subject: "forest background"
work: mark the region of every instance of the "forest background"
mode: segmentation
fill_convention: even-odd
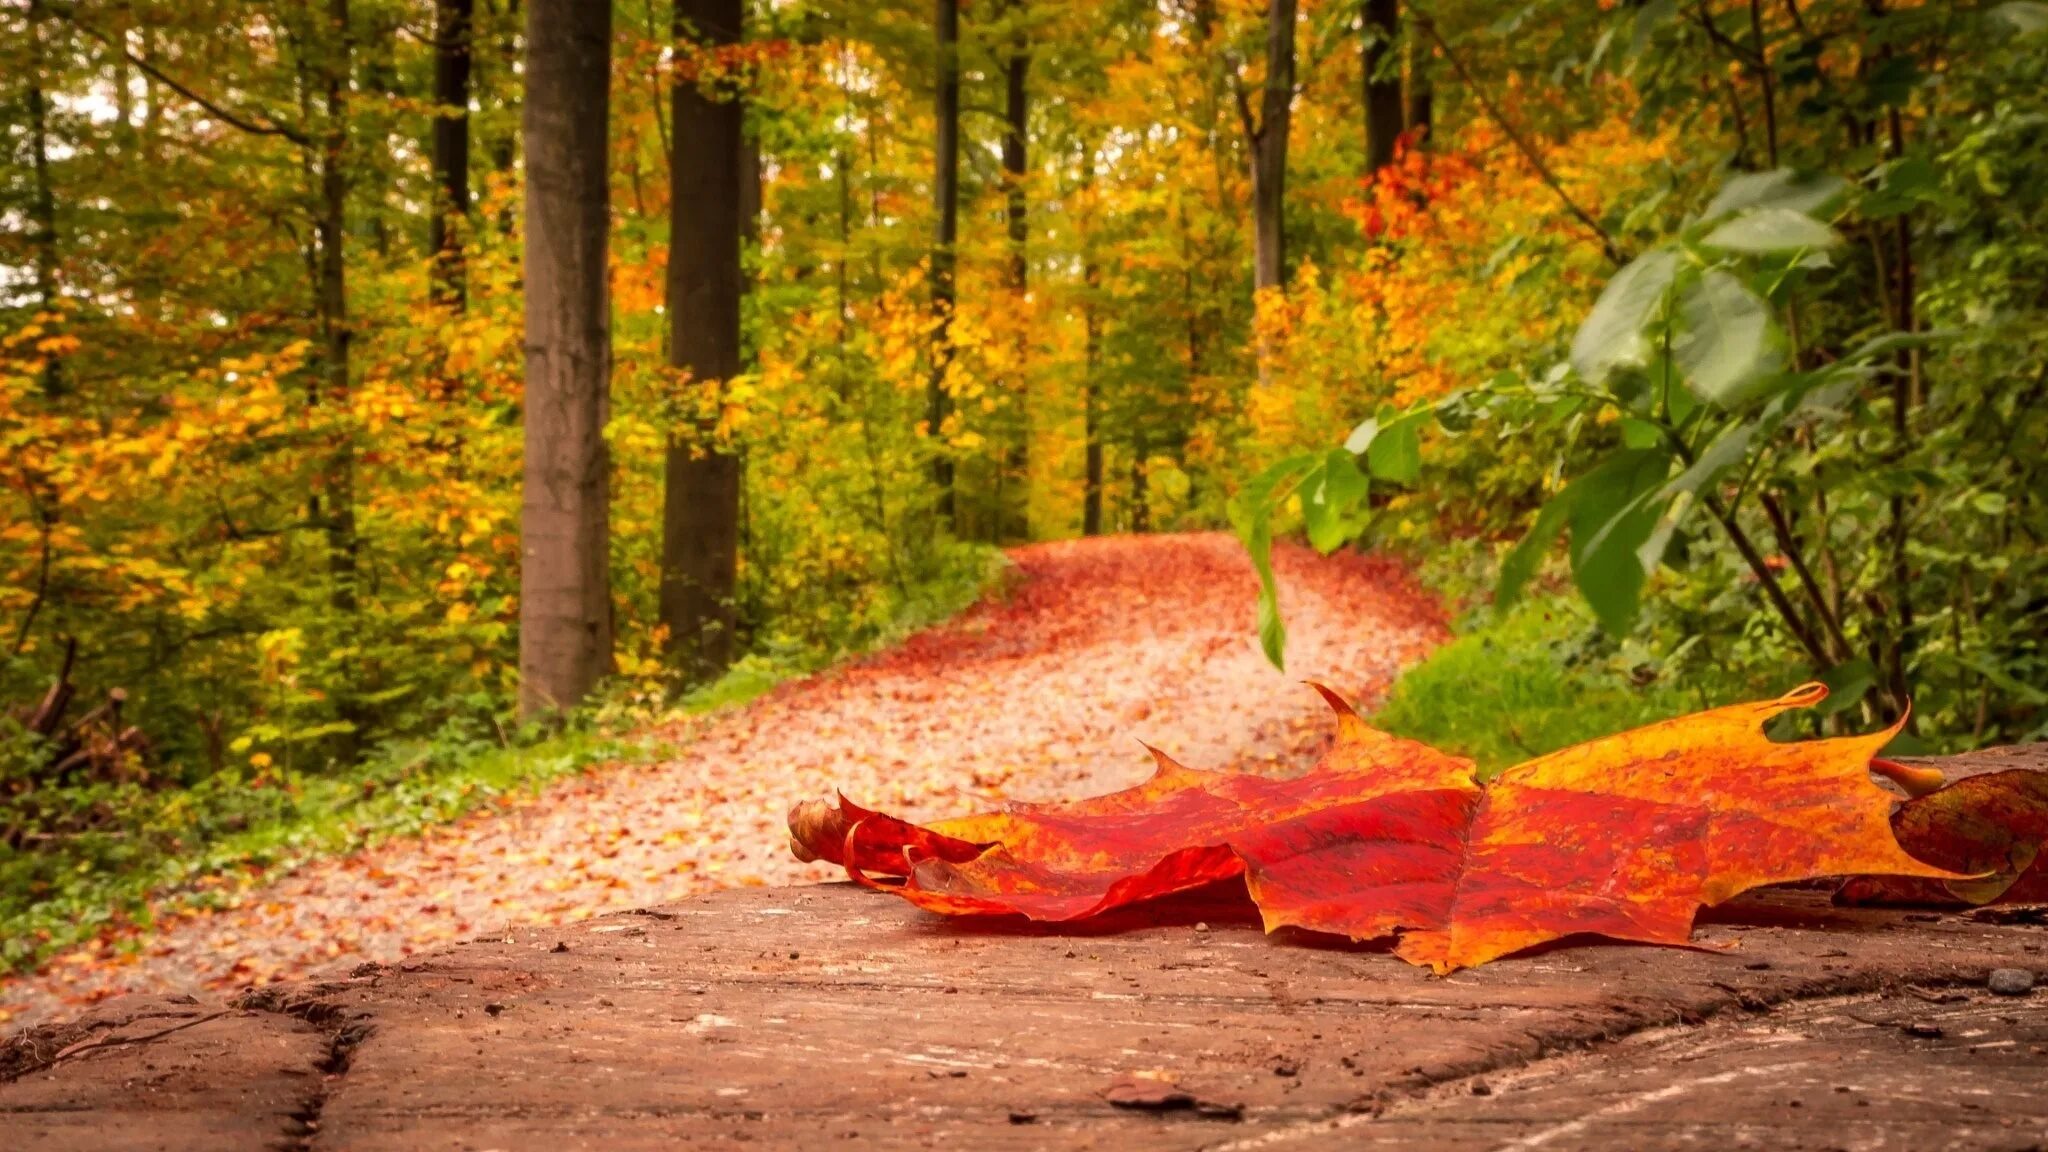
[[[1825,678],[1836,728],[1911,718],[1905,746],[1953,749],[2048,735],[2048,526],[2040,448],[2048,437],[2048,5],[1870,1],[942,0],[910,7],[834,0],[615,0],[5,0],[0,17],[0,947],[22,967],[167,887],[431,823],[515,783],[635,751],[611,736],[670,710],[723,703],[957,609],[998,580],[997,546],[1087,534],[1236,527],[1257,558],[1277,533],[1407,555],[1459,613],[1460,638],[1402,680],[1378,721],[1495,764],[1656,716]],[[571,241],[596,243],[607,353],[581,434],[528,419],[530,149],[592,149]],[[521,669],[521,469],[552,435],[599,480],[573,528],[594,545],[602,649]],[[540,9],[582,12],[563,32],[609,79],[531,115]],[[1268,577],[1263,639],[1283,659],[1285,590]],[[575,704],[567,734],[520,723],[522,682],[529,715]]]

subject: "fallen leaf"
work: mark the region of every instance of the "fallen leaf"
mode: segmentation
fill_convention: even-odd
[[[1881,876],[1853,876],[1837,891],[1837,901],[1846,904],[1971,905],[2048,902],[2048,865],[2043,864],[2041,848],[2048,839],[2048,771],[2020,768],[1970,776],[1902,804],[1892,816],[1893,829],[1901,845],[1921,859],[1970,876],[1963,879]]]
[[[1811,683],[1776,700],[1706,711],[1578,746],[1518,765],[1481,788],[1469,762],[1369,728],[1335,692],[1318,687],[1337,714],[1338,739],[1314,769],[1294,779],[1189,769],[1153,749],[1157,772],[1137,788],[1082,801],[1008,807],[920,828],[842,800],[834,813],[809,807],[790,829],[800,852],[842,863],[853,878],[937,913],[1016,915],[1065,922],[1241,875],[1268,931],[1289,926],[1365,940],[1397,936],[1396,954],[1444,973],[1578,933],[1671,946],[1688,942],[1695,912],[1757,886],[1822,876],[1870,873],[1961,879],[1903,852],[1890,829],[1894,796],[1872,780],[1873,758],[1894,732],[1790,744],[1773,743],[1762,731],[1773,716],[1823,700],[1826,687]]]

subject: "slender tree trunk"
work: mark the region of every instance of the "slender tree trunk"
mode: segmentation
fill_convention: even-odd
[[[1101,430],[1099,363],[1100,320],[1092,298],[1084,307],[1085,338],[1083,404],[1084,410],[1084,495],[1082,532],[1084,536],[1101,535],[1104,458]],[[1091,255],[1084,268],[1084,280],[1091,293],[1098,281],[1099,270]]]
[[[1131,500],[1131,530],[1135,533],[1146,533],[1151,531],[1148,482],[1149,447],[1145,436],[1141,434],[1134,438],[1130,468]]]
[[[431,138],[432,162],[439,199],[430,218],[430,248],[434,256],[433,278],[435,299],[458,312],[466,305],[464,244],[470,205],[469,172],[470,142],[469,96],[472,61],[472,30],[473,0],[436,0],[434,99],[436,109]]]
[[[27,25],[31,74],[27,79],[25,101],[28,114],[33,184],[30,214],[34,229],[34,273],[39,312],[51,313],[58,307],[59,245],[48,143],[47,105],[43,73],[47,60],[44,39],[49,18],[40,0],[30,0]],[[53,356],[46,360],[41,378],[44,395],[55,398],[67,391],[60,358]]]
[[[1433,111],[1433,82],[1431,64],[1435,50],[1432,19],[1427,13],[1411,10],[1410,21],[1411,27],[1405,37],[1407,60],[1407,95],[1405,116],[1406,126],[1417,142],[1426,142],[1432,129]]]
[[[741,369],[742,234],[748,226],[748,150],[743,137],[743,105],[732,92],[710,92],[687,76],[672,86],[671,238],[667,282],[671,364],[689,373],[703,405],[687,432],[670,440],[666,461],[660,618],[667,628],[669,656],[693,681],[722,672],[732,659],[740,493],[740,460],[715,440],[723,389]],[[743,13],[741,0],[677,0],[674,10],[676,43],[691,41],[710,47],[738,44]]]
[[[1022,25],[1013,30],[1009,54],[1005,61],[1005,132],[1002,155],[1006,198],[1007,230],[1010,252],[1008,278],[1016,329],[1014,398],[1019,429],[1016,445],[1008,469],[1015,472],[1023,489],[1017,537],[1030,538],[1030,462],[1031,426],[1027,364],[1029,343],[1028,317],[1028,207],[1025,183],[1028,167],[1028,73],[1031,51]],[[1022,17],[1022,0],[1013,0],[1012,16]],[[997,534],[1002,534],[1002,508],[998,501]]]
[[[1102,533],[1103,457],[1099,361],[1101,328],[1097,296],[1100,272],[1092,237],[1092,205],[1090,193],[1094,177],[1095,155],[1093,145],[1084,141],[1082,153],[1081,188],[1084,214],[1082,218],[1084,354],[1083,400],[1084,418],[1084,477],[1083,532],[1084,536],[1096,536]]]
[[[580,0],[527,0],[523,134],[526,154],[525,259],[526,378],[521,581],[521,713],[539,717],[579,704],[610,666],[612,627],[608,582],[608,463],[603,431],[607,419],[610,352],[607,293],[608,123],[611,5]]]
[[[1375,173],[1393,162],[1396,142],[1404,127],[1402,82],[1395,49],[1399,19],[1399,0],[1366,0],[1363,59],[1366,155],[1367,174]]]
[[[1269,0],[1266,54],[1266,76],[1262,89],[1258,123],[1252,127],[1246,114],[1252,157],[1255,248],[1255,284],[1257,288],[1284,287],[1286,278],[1284,245],[1285,183],[1295,77],[1295,50],[1296,0]]]
[[[932,342],[926,406],[927,434],[933,443],[932,479],[938,493],[938,514],[949,522],[955,513],[954,468],[945,440],[945,424],[951,410],[947,379],[953,355],[950,330],[955,301],[955,275],[957,228],[959,87],[958,46],[958,0],[936,0],[935,25],[938,76],[935,110],[935,160],[933,190],[937,226],[931,261]]]
[[[318,147],[317,170],[318,189],[316,303],[323,344],[323,376],[320,402],[346,411],[351,391],[351,337],[346,275],[350,71],[353,51],[348,0],[328,0],[322,103],[324,123]],[[332,584],[331,601],[337,612],[353,613],[357,606],[357,532],[353,497],[355,460],[351,436],[344,428],[328,457],[321,486]]]

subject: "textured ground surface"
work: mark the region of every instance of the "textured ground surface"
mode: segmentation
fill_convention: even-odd
[[[791,802],[844,788],[852,798],[919,820],[956,813],[1000,797],[1039,799],[1092,794],[1136,783],[1151,771],[1136,739],[1155,743],[1193,767],[1307,766],[1329,736],[1328,710],[1298,679],[1318,678],[1369,704],[1442,634],[1434,608],[1393,564],[1357,556],[1325,559],[1285,546],[1277,554],[1293,639],[1287,674],[1272,669],[1256,651],[1252,573],[1237,543],[1225,535],[1100,538],[1017,550],[1010,594],[871,660],[786,687],[748,707],[674,734],[676,754],[664,762],[592,773],[440,830],[313,866],[241,895],[233,908],[175,919],[145,939],[108,940],[61,957],[37,976],[0,984],[0,1028],[68,1018],[115,992],[136,991],[204,996],[269,981],[341,973],[366,960],[388,961],[504,926],[560,923],[727,887],[823,878],[830,870],[797,864],[785,851],[784,816]]]
[[[98,1008],[95,1019],[30,1034],[0,1052],[0,1117],[9,1150],[466,1149],[1260,1149],[1381,1147],[1440,1152],[1522,1149],[1894,1149],[2014,1152],[2048,1143],[2048,1015],[2042,996],[1992,997],[1987,970],[2048,964],[2048,927],[1972,916],[1829,908],[1824,892],[1774,892],[1737,900],[1700,929],[1701,951],[1594,945],[1517,957],[1439,980],[1378,950],[1263,935],[1245,918],[1191,900],[1133,911],[1084,935],[933,920],[884,895],[839,885],[719,893],[573,925],[522,929],[321,984],[275,986],[233,1002],[133,998]]]

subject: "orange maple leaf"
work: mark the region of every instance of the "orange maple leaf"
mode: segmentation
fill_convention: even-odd
[[[1268,931],[1290,926],[1362,940],[1397,937],[1396,954],[1444,973],[1577,933],[1672,946],[1687,943],[1696,911],[1756,886],[1821,876],[1875,873],[1956,880],[1960,875],[1910,857],[1893,837],[1893,798],[1869,774],[1914,775],[1873,757],[1895,732],[1791,744],[1767,740],[1762,728],[1774,715],[1820,702],[1827,689],[1812,683],[1774,701],[1711,710],[1571,748],[1513,767],[1482,787],[1470,762],[1369,728],[1333,691],[1317,686],[1338,714],[1338,739],[1316,768],[1293,780],[1188,769],[1154,749],[1158,772],[1137,788],[1076,802],[1011,807],[920,827],[853,805],[803,804],[791,812],[792,843],[800,857],[840,862],[856,881],[893,892],[921,908],[953,915],[1020,914],[1037,921],[1068,921],[1241,875]]]

